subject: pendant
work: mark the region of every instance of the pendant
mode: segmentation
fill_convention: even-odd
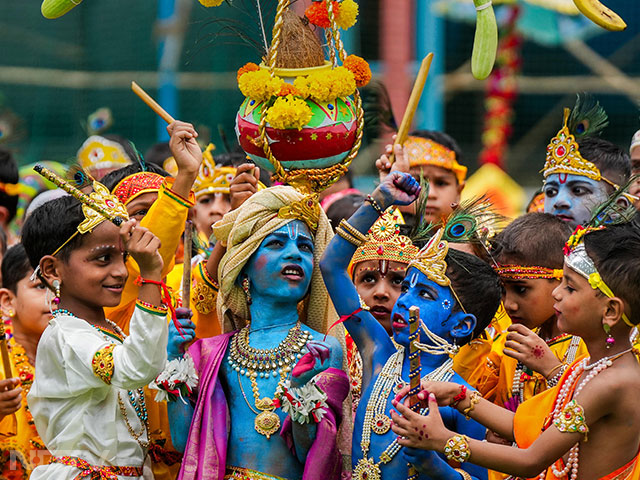
[[[272,411],[263,411],[256,416],[254,423],[255,430],[262,435],[266,436],[269,440],[271,435],[272,435],[278,431],[280,427],[280,419],[278,415]]]
[[[406,382],[402,381],[396,385],[393,389],[394,393],[398,394],[402,388],[403,388],[408,385]]]
[[[387,433],[390,429],[391,425],[391,419],[387,415],[382,413],[377,413],[374,417],[371,429],[373,432],[379,435],[383,435]]]
[[[353,471],[353,480],[381,480],[381,471],[378,465],[372,461],[374,459],[366,459],[364,458],[359,460],[356,466]]]

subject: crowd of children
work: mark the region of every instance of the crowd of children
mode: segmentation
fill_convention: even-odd
[[[516,478],[640,480],[640,415],[636,403],[640,371],[634,347],[640,322],[640,224],[636,216],[640,131],[631,141],[630,154],[598,136],[606,123],[603,110],[589,97],[580,97],[573,110],[566,109],[560,131],[550,140],[542,166],[544,209],[507,220],[484,198],[461,202],[467,171],[455,140],[442,132],[414,131],[402,145],[389,146],[376,163],[381,181],[369,196],[346,184],[324,193],[322,204],[290,185],[269,186],[269,177],[240,153],[214,155],[212,145],[202,150],[194,126],[177,120],[168,126],[170,142],[151,151],[146,162],[125,142],[95,135],[86,141],[66,179],[43,167],[38,170],[60,188],[33,202],[16,238],[5,226],[16,216],[20,178],[10,152],[0,151],[1,310],[2,318],[0,401],[0,479],[340,479],[373,480],[401,478],[454,480]],[[117,152],[115,164],[90,164],[97,150]],[[185,224],[194,230],[192,243],[184,243]],[[580,117],[586,111],[599,113],[597,123]]]

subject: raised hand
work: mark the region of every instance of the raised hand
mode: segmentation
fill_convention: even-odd
[[[195,324],[191,321],[192,311],[186,308],[181,307],[176,309],[177,323],[180,328],[180,332],[173,321],[169,323],[168,337],[167,352],[168,360],[172,360],[183,356],[186,344],[195,338]]]
[[[293,387],[299,387],[304,385],[316,375],[329,368],[330,364],[329,360],[331,353],[329,345],[323,342],[313,341],[309,341],[306,346],[309,351],[296,363],[291,373],[291,382]]]
[[[192,124],[179,121],[175,121],[167,126],[167,131],[171,137],[169,144],[172,153],[178,167],[178,170],[196,176],[202,162],[202,152],[196,140],[198,134]]]
[[[442,451],[446,442],[454,433],[448,430],[443,423],[438,407],[438,402],[434,394],[430,393],[428,399],[429,412],[426,416],[420,415],[401,403],[394,405],[398,412],[391,410],[392,427],[392,431],[399,436],[398,442],[401,446],[419,449]]]
[[[258,191],[258,184],[260,176],[260,169],[255,164],[246,163],[239,166],[235,176],[230,185],[230,197],[231,209],[234,210],[240,206],[249,198]]]
[[[406,151],[402,145],[396,145],[388,144],[385,148],[385,152],[376,162],[376,167],[378,170],[381,183],[388,174],[395,171],[409,173],[410,171],[410,165]],[[392,165],[388,159],[393,150],[395,157],[395,161]],[[397,135],[394,135],[391,140],[395,141]]]
[[[21,408],[22,402],[22,388],[19,386],[21,381],[17,378],[0,379],[0,420],[6,416],[13,414]]]
[[[408,173],[396,172],[391,172],[373,192],[372,197],[385,209],[392,205],[408,205],[414,202],[420,194],[421,188],[418,182]]]
[[[139,266],[140,274],[143,278],[147,278],[160,281],[163,264],[163,260],[158,250],[161,244],[160,240],[153,233],[147,229],[138,225],[136,219],[131,219],[120,226],[120,235],[126,251],[129,253]]]
[[[449,406],[453,403],[456,396],[460,394],[461,390],[461,385],[451,382],[441,382],[425,380],[421,380],[421,391],[416,395],[422,407],[428,406],[428,398],[430,393],[433,393],[437,399],[439,406]],[[404,399],[410,390],[410,386],[407,385],[400,390],[394,400],[394,404]]]
[[[505,355],[516,359],[530,369],[539,373],[547,377],[551,371],[561,363],[551,350],[544,340],[528,328],[520,324],[513,324],[508,327],[508,333],[506,339],[504,353]]]

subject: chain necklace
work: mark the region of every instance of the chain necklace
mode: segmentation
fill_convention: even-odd
[[[119,391],[117,395],[118,405],[126,426],[130,434],[146,454],[150,444],[149,435],[149,431],[148,412],[146,406],[145,396],[143,388],[139,388],[134,391],[127,390],[129,402],[134,409],[141,424],[141,428],[140,432],[136,432],[129,420],[124,403]],[[104,329],[88,322],[107,342],[112,343],[117,339],[121,344],[127,336],[124,333],[117,324],[108,319],[104,319],[113,330]],[[53,317],[68,316],[79,318],[75,314],[65,309],[57,309],[52,312]],[[147,440],[142,440],[143,436],[146,436]]]
[[[290,329],[287,335],[274,349],[259,349],[250,346],[249,341],[250,326],[248,325],[235,334],[231,341],[228,359],[229,366],[237,372],[239,385],[245,401],[251,410],[256,416],[254,423],[255,430],[269,439],[280,427],[280,418],[275,412],[274,402],[278,397],[260,397],[257,377],[264,378],[281,376],[277,387],[282,387],[294,363],[302,357],[302,352],[307,342],[313,338],[312,334],[302,330],[299,322]],[[252,407],[245,393],[241,380],[243,375],[250,379],[255,407]]]
[[[391,419],[384,413],[389,395],[397,382],[401,375],[405,351],[404,347],[397,345],[397,352],[389,357],[375,382],[367,404],[363,429],[360,445],[362,450],[362,456],[353,471],[353,479],[358,480],[380,480],[382,476],[380,467],[385,464],[390,463],[401,448],[395,438],[381,454],[378,463],[368,456],[370,446],[371,432],[382,435],[389,431],[391,424]],[[443,364],[422,378],[432,381],[449,381],[454,374],[452,358],[448,358]],[[428,412],[428,408],[422,408],[419,414],[423,415]]]

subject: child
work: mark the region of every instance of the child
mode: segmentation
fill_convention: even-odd
[[[579,94],[573,111],[565,109],[563,127],[547,146],[546,162],[543,169],[544,183],[544,212],[553,214],[565,221],[573,228],[589,221],[593,208],[600,204],[621,185],[625,184],[630,175],[630,158],[622,149],[607,141],[596,137],[608,123],[606,113],[592,97]]]
[[[45,287],[39,279],[31,280],[33,269],[22,244],[16,244],[8,250],[2,261],[3,287],[0,291],[0,305],[4,316],[10,319],[13,330],[13,336],[8,342],[8,346],[13,372],[4,372],[0,381],[0,416],[3,420],[0,424],[0,443],[1,457],[10,461],[3,461],[0,471],[0,476],[10,478],[11,472],[21,471],[27,478],[35,466],[46,461],[46,450],[36,430],[26,399],[33,381],[36,350],[39,340],[51,317],[49,309],[45,302]],[[15,412],[15,424],[12,416]]]
[[[437,455],[414,455],[415,452],[405,452],[404,459],[400,456],[396,438],[389,430],[390,420],[386,414],[397,389],[409,381],[409,359],[405,352],[409,348],[408,325],[409,307],[419,306],[424,334],[421,358],[423,373],[432,378],[463,380],[452,370],[451,353],[486,328],[500,301],[499,279],[489,266],[474,256],[449,249],[447,241],[441,241],[443,230],[439,231],[410,263],[402,287],[402,291],[392,311],[393,340],[377,320],[362,306],[347,270],[347,261],[366,239],[364,235],[378,215],[393,203],[406,205],[415,201],[421,187],[408,173],[392,172],[347,223],[343,221],[320,262],[324,280],[335,307],[361,353],[363,362],[362,395],[354,424],[353,477],[359,480],[407,478],[407,460],[415,464],[421,474],[432,477],[458,474]],[[451,428],[477,438],[484,438],[484,429],[474,422],[466,422],[454,409],[447,409],[444,413]],[[486,478],[486,470],[465,466],[464,477]]]
[[[23,227],[23,243],[32,267],[37,270],[37,276],[54,296],[50,304],[54,316],[38,344],[35,379],[27,398],[37,429],[52,456],[52,464],[34,468],[31,479],[73,479],[83,475],[103,477],[122,476],[152,478],[145,461],[149,444],[148,417],[142,389],[161,371],[166,360],[167,310],[161,299],[162,259],[158,251],[160,240],[134,220],[128,220],[118,227],[70,196],[51,201],[36,209]],[[128,274],[124,259],[128,253],[136,262],[140,273],[138,298],[130,325],[130,336],[126,338],[120,328],[105,318],[104,308],[118,305]],[[125,207],[99,183],[94,182],[91,198],[105,210],[124,219],[128,218]]]
[[[640,286],[640,232],[635,224],[623,224],[600,229],[585,229],[572,236],[567,246],[562,283],[553,291],[559,329],[584,338],[590,356],[577,359],[567,370],[556,388],[547,391],[521,404],[515,413],[499,407],[473,393],[458,402],[457,407],[505,438],[516,441],[519,448],[480,442],[457,435],[443,427],[436,405],[449,405],[460,392],[460,386],[450,383],[423,382],[421,396],[428,399],[430,408],[428,417],[415,414],[400,403],[397,408],[402,417],[393,413],[395,434],[407,437],[399,441],[402,445],[444,452],[448,458],[460,462],[468,461],[522,478],[572,478],[616,479],[638,478],[640,470],[637,460],[640,441],[640,412],[637,407],[637,393],[640,388],[640,367],[633,354],[629,339],[629,330],[640,322],[640,303],[637,293]]]
[[[556,384],[567,366],[587,351],[581,338],[562,333],[558,328],[551,294],[562,278],[562,248],[570,234],[570,227],[557,217],[542,213],[530,213],[516,219],[495,237],[493,257],[498,264],[496,269],[504,285],[503,304],[513,324],[495,339],[492,350],[487,359],[484,373],[475,386],[485,399],[515,411],[521,402]]]
[[[461,151],[455,140],[445,133],[436,131],[419,130],[410,133],[402,147],[396,145],[394,166],[390,165],[387,156],[391,151],[391,146],[387,145],[387,155],[383,155],[376,163],[382,181],[390,171],[408,172],[416,179],[425,178],[429,180],[429,196],[424,216],[425,220],[435,224],[439,223],[453,211],[454,206],[460,203],[460,196],[465,184],[467,168],[459,163],[461,156]],[[399,208],[405,216],[408,225],[414,223],[410,216],[415,213],[415,205]]]

